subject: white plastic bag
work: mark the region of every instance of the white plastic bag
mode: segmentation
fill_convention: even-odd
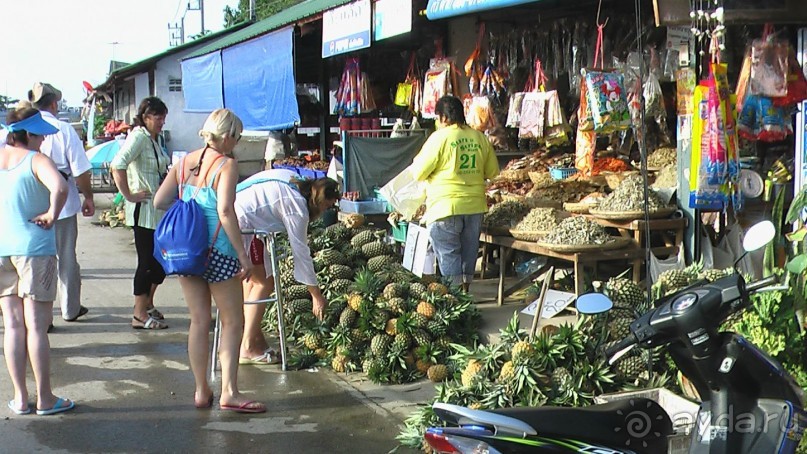
[[[409,166],[380,189],[381,194],[395,210],[401,213],[404,219],[411,220],[426,199],[426,188],[428,183],[424,181],[417,181],[413,177]]]
[[[331,159],[326,176],[329,178],[341,183],[343,175],[343,164],[335,158],[331,158]]]
[[[659,276],[665,271],[677,269],[684,269],[686,266],[684,250],[683,245],[680,245],[677,256],[672,256],[666,259],[659,259],[650,251],[650,273],[651,283],[657,282]]]

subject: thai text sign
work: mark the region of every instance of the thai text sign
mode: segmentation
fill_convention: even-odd
[[[370,0],[360,0],[323,13],[322,57],[326,58],[335,55],[370,47],[371,41],[371,24],[372,20]]]

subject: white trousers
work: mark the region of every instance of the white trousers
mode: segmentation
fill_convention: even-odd
[[[81,284],[80,267],[77,259],[76,248],[78,231],[77,230],[77,214],[57,221],[54,228],[56,237],[58,282],[58,289],[56,303],[60,305],[63,319],[72,319],[78,315],[81,304]]]

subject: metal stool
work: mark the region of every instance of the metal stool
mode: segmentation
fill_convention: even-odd
[[[245,301],[244,304],[258,304],[276,302],[278,322],[278,333],[280,341],[281,364],[283,372],[287,370],[287,353],[284,316],[283,307],[283,294],[278,263],[279,259],[275,246],[276,237],[277,233],[250,229],[240,232],[244,235],[253,235],[264,242],[264,246],[270,251],[270,256],[273,272],[272,272],[274,283],[274,297],[255,301]],[[221,322],[219,318],[219,312],[217,308],[211,359],[211,370],[210,377],[211,381],[215,380],[218,361],[218,352],[220,337]]]

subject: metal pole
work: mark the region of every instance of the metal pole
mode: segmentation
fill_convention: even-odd
[[[256,0],[250,0],[249,5],[249,19],[253,22],[256,18]]]
[[[203,36],[205,32],[204,15],[204,0],[199,0],[200,9],[201,21],[201,33]]]

